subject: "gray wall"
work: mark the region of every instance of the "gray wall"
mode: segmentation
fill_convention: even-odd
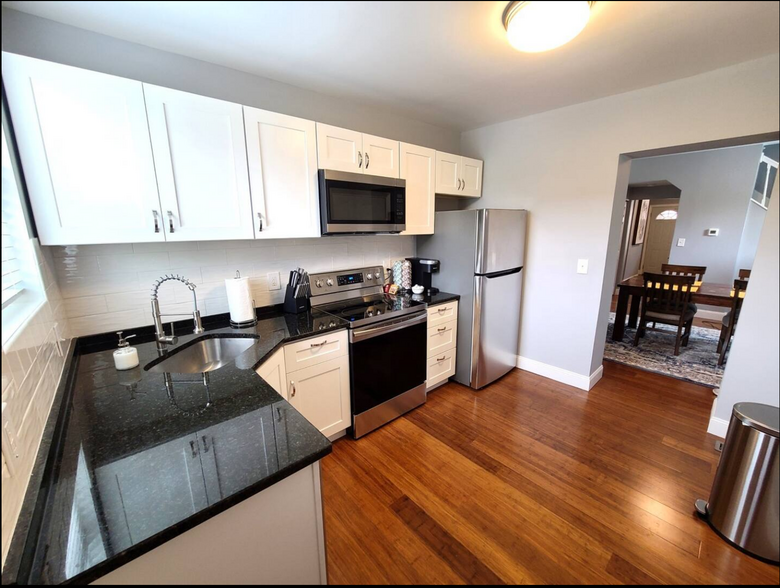
[[[669,263],[707,266],[707,281],[729,284],[734,278],[734,272],[763,145],[757,144],[748,146],[632,160],[630,178],[631,183],[667,180],[681,189],[679,212]],[[704,233],[707,228],[720,228],[719,237],[707,237]],[[686,238],[685,247],[676,247],[678,238]]]
[[[733,405],[738,402],[758,402],[775,406],[779,405],[780,375],[778,361],[780,354],[780,298],[780,204],[778,200],[778,186],[776,183],[762,232],[750,282],[724,375],[719,396],[713,417],[725,421],[729,421]]]
[[[457,154],[461,133],[377,109],[372,106],[326,95],[190,58],[128,42],[9,9],[2,8],[2,50],[128,78],[221,99],[343,127]]]

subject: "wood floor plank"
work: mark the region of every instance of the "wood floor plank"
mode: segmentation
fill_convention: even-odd
[[[346,438],[335,443],[334,452],[323,461],[323,484],[330,583],[649,583],[779,584],[779,569],[749,557],[726,544],[693,514],[693,500],[707,497],[719,457],[706,430],[713,397],[708,388],[606,362],[603,380],[589,393],[518,370],[478,392],[451,382],[433,392],[425,405],[356,442]]]

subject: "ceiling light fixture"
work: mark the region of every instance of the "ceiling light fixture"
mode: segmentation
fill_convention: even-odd
[[[565,44],[575,38],[587,26],[591,6],[596,2],[586,1],[538,1],[517,1],[509,2],[503,14],[502,20],[510,43],[516,49],[526,52],[540,52],[550,50]]]

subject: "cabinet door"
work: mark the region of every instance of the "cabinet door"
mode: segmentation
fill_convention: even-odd
[[[289,403],[326,436],[330,436],[345,430],[351,425],[349,366],[349,357],[345,356],[289,373],[287,383],[289,394]]]
[[[483,161],[464,157],[462,159],[462,172],[463,188],[461,192],[462,196],[475,197],[481,197],[483,168]]]
[[[406,181],[406,230],[401,234],[410,235],[434,234],[435,205],[435,166],[436,154],[434,150],[404,143],[400,143],[400,177]]]
[[[436,193],[448,195],[461,195],[461,189],[462,183],[461,174],[462,160],[461,156],[436,151]]]
[[[252,215],[242,109],[241,105],[160,87],[144,84],[148,117],[166,233],[168,241],[249,239],[253,237]]]
[[[364,158],[362,152],[363,148],[362,143],[363,135],[359,132],[317,123],[317,151],[319,168],[357,173],[363,173]]]
[[[287,400],[287,393],[285,385],[286,379],[285,362],[284,364],[285,355],[284,348],[277,351],[256,370],[257,374],[261,377],[279,394]]]
[[[55,245],[165,241],[142,88],[139,82],[3,52],[3,80],[41,245]]]
[[[363,134],[364,166],[364,173],[372,175],[394,178],[400,178],[399,151],[399,142],[384,138]]]
[[[245,106],[244,115],[250,183],[252,194],[254,234],[257,238],[320,237],[319,204],[317,174],[316,126],[314,122],[302,119]]]

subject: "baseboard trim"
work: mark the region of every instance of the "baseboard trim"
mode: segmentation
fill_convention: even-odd
[[[720,322],[727,312],[714,311],[710,310],[698,310],[695,316],[695,318],[707,320],[711,320]]]
[[[715,417],[715,415],[718,403],[718,398],[716,397],[713,402],[710,419],[707,432],[710,434],[720,438],[725,439],[728,429],[730,423],[728,421]]]
[[[518,356],[517,363],[518,368],[553,380],[568,385],[587,391],[591,390],[603,376],[603,365],[598,367],[590,376],[580,374],[528,358],[522,356]]]

